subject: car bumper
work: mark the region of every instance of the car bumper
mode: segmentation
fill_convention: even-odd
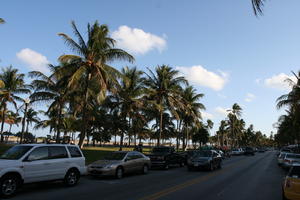
[[[210,163],[190,163],[189,162],[188,167],[192,168],[207,169],[210,167]]]
[[[163,167],[168,163],[165,161],[151,161],[151,168],[159,167]]]
[[[88,174],[94,176],[114,176],[115,174],[116,169],[114,168],[107,168],[95,169],[91,168],[93,169],[88,169]]]

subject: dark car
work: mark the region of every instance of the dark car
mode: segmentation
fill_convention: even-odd
[[[246,147],[245,150],[244,155],[250,155],[254,156],[255,154],[255,150],[251,147]]]
[[[198,150],[200,151],[195,151],[192,156],[188,158],[187,165],[188,170],[190,171],[196,169],[206,169],[212,171],[215,169],[219,169],[222,168],[222,158],[220,154],[213,150]]]
[[[168,169],[171,165],[175,165],[184,166],[185,162],[185,158],[183,155],[176,153],[174,147],[167,147],[161,146],[163,147],[155,147],[152,149],[152,153],[147,157],[150,157],[151,161],[151,166],[152,168],[159,167],[161,168]]]
[[[259,154],[260,153],[264,153],[266,151],[264,147],[263,149],[262,147],[258,149]]]

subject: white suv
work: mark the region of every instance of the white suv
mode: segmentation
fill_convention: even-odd
[[[24,144],[22,145],[17,145],[12,147],[0,157],[0,196],[5,197],[9,197],[14,195],[19,187],[24,183],[28,183],[57,180],[64,180],[64,183],[68,186],[72,186],[76,185],[81,175],[86,173],[85,159],[79,147],[74,145],[52,144]]]

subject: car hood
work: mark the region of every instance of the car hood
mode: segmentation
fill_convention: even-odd
[[[117,165],[123,162],[122,160],[99,160],[97,161],[92,163],[90,166],[100,166],[102,167],[110,165]]]
[[[4,159],[0,159],[0,168],[12,167],[19,166],[21,162],[17,160],[10,160]]]

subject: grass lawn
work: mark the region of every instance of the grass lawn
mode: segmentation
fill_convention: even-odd
[[[85,156],[87,165],[97,160],[103,159],[105,155],[113,151],[118,151],[119,149],[119,147],[84,147],[82,151]],[[13,145],[10,145],[0,144],[0,155],[4,153],[7,149],[11,147]],[[123,151],[131,151],[134,149],[132,148],[123,148]]]

